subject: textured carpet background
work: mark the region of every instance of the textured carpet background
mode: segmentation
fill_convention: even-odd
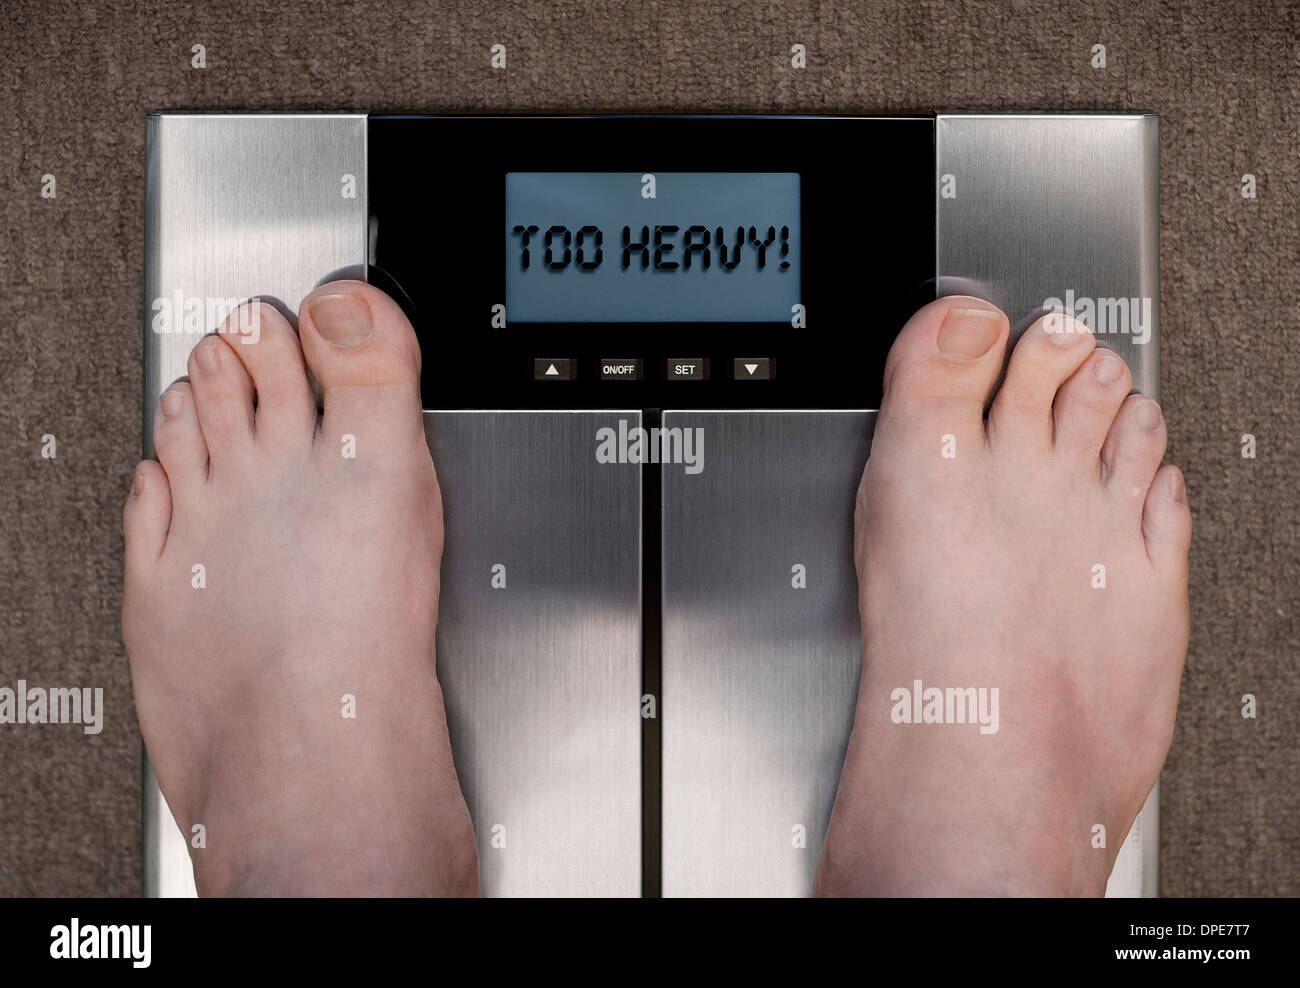
[[[1170,427],[1170,456],[1184,467],[1196,522],[1192,566],[1192,637],[1174,743],[1163,777],[1163,894],[1300,895],[1300,543],[1296,493],[1300,488],[1300,220],[1300,7],[1286,2],[1173,3],[775,3],[703,2],[458,4],[0,2],[0,170],[4,183],[0,268],[0,683],[104,686],[107,726],[94,738],[73,727],[0,726],[0,895],[133,895],[139,893],[139,743],[118,620],[121,574],[120,508],[140,446],[144,114],[154,109],[514,110],[926,112],[967,109],[1149,109],[1162,115],[1162,388]],[[792,71],[788,51],[795,42],[809,46],[808,69]],[[508,71],[489,70],[488,47],[508,45]],[[1258,696],[1258,719],[1240,717],[1240,695]],[[190,69],[192,44],[207,46],[208,69]],[[42,174],[57,176],[57,199],[39,197]],[[1108,68],[1090,68],[1089,49],[1106,44]],[[1257,176],[1258,199],[1241,198],[1241,175]],[[41,459],[41,436],[57,436],[57,459]],[[1257,459],[1240,457],[1242,434],[1257,437]]]

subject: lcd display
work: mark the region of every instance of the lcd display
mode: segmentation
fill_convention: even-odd
[[[506,308],[508,322],[788,322],[801,297],[801,242],[800,177],[798,173],[672,172],[650,174],[598,172],[512,172],[506,174],[505,207]]]

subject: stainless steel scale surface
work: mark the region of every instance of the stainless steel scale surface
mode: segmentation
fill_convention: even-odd
[[[483,890],[493,896],[797,896],[809,894],[851,724],[861,653],[851,535],[854,494],[868,453],[882,357],[901,323],[866,326],[866,300],[893,296],[900,314],[937,294],[970,293],[998,303],[1021,330],[1049,298],[1151,299],[1150,338],[1102,336],[1130,364],[1136,388],[1158,399],[1158,120],[1152,115],[945,115],[916,118],[784,117],[393,117],[334,115],[158,113],[148,118],[144,447],[151,454],[153,404],[184,367],[198,334],[153,332],[154,301],[274,299],[292,313],[313,287],[338,276],[370,278],[409,307],[426,355],[425,426],[443,489],[447,531],[437,652],[457,766],[478,834]],[[503,272],[502,228],[502,175],[533,176],[535,194],[606,174],[680,176],[754,169],[800,177],[803,329],[766,315],[740,326],[619,321],[616,298],[600,323],[511,319],[522,303]],[[146,895],[193,895],[188,849],[145,763],[144,866]],[[597,462],[592,436],[622,427],[704,430],[704,469]],[[1159,802],[1153,792],[1117,860],[1109,895],[1156,894]],[[440,363],[436,334],[456,331],[481,349]],[[560,233],[547,234],[547,263],[560,268]],[[615,365],[637,368],[636,380],[601,379]],[[805,567],[806,588],[791,586],[794,565]],[[495,566],[508,572],[507,589],[492,586]]]

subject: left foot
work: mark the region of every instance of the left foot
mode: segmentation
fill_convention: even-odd
[[[189,360],[189,380],[176,382],[162,397],[154,420],[158,460],[140,463],[125,509],[126,573],[122,621],[142,732],[162,790],[186,838],[202,824],[207,847],[190,849],[199,892],[206,895],[450,895],[478,893],[477,856],[471,823],[454,769],[433,654],[443,533],[440,494],[422,426],[419,350],[414,332],[395,302],[368,284],[342,280],[319,288],[303,302],[299,335],[270,305],[258,304],[258,334],[238,335],[237,318],[197,345]],[[322,385],[324,413],[318,418],[306,367]]]

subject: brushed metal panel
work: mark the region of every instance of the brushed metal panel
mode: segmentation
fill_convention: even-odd
[[[663,895],[668,896],[798,896],[810,893],[850,731],[860,670],[861,644],[852,543],[853,499],[866,462],[873,412],[718,412],[664,412],[664,426],[704,429],[704,471],[692,476],[671,465],[662,466],[662,614]],[[806,566],[807,589],[792,588],[792,565]],[[793,827],[806,829],[806,848],[792,846]]]
[[[367,253],[366,124],[365,115],[154,114],[147,121],[147,157],[143,422],[144,456],[152,455],[153,408],[160,393],[185,372],[187,355],[202,334],[216,329],[227,305],[260,295],[295,315],[302,298],[316,286],[337,277],[364,277]],[[143,874],[145,895],[193,896],[194,884],[185,842],[157,786],[145,757]],[[174,301],[178,292],[182,301],[198,299],[205,316],[196,332],[154,332],[154,300]],[[356,176],[357,198],[342,197],[344,175]]]
[[[1137,343],[1131,333],[1104,333],[1098,338],[1128,361],[1137,390],[1159,399],[1158,118],[1151,114],[1125,115],[939,115],[936,126],[937,294],[966,293],[993,301],[1008,313],[1017,332],[1024,329],[1049,298],[1061,298],[1071,289],[1079,299],[1151,299],[1151,335],[1147,344]],[[938,180],[947,174],[955,178],[956,196],[944,199]]]
[[[594,456],[598,428],[640,425],[641,412],[426,412],[426,430],[441,482],[447,530],[437,642],[437,663],[446,701],[457,770],[475,825],[484,893],[501,896],[638,896],[641,890],[641,511],[641,474],[636,465],[598,464]],[[493,566],[505,566],[506,589],[491,588]],[[504,827],[505,848],[494,846],[494,828]]]
[[[859,615],[851,536],[854,499],[867,456],[875,412],[666,412],[664,426],[705,429],[706,468],[696,477],[670,466],[662,468],[662,764],[663,892],[664,896],[802,896],[810,893],[852,723],[861,660]],[[1117,857],[1106,895],[1133,896],[1156,893],[1158,792],[1153,791]],[[791,587],[791,565],[807,567],[807,590]],[[805,826],[806,849],[792,847],[792,826]]]
[[[995,302],[1007,312],[1017,333],[1024,329],[1049,298],[1062,299],[1071,290],[1076,299],[1134,299],[1150,303],[1150,337],[1144,344],[1131,332],[1098,332],[1099,342],[1120,354],[1131,368],[1135,389],[1159,400],[1159,253],[1158,118],[1152,115],[940,115],[936,125],[937,294],[967,293]],[[1107,893],[1116,897],[1158,894],[1158,785],[1149,798],[1119,854]],[[957,195],[946,199],[942,194],[943,176],[953,176]]]

